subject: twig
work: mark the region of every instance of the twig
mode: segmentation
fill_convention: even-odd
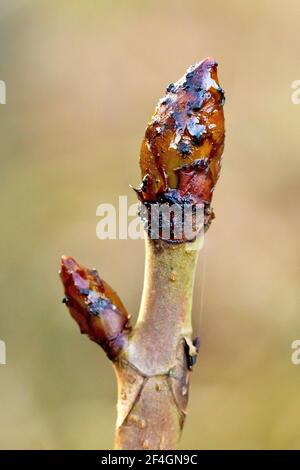
[[[199,348],[199,339],[192,340],[191,314],[194,277],[198,254],[203,241],[204,231],[197,228],[187,233],[184,229],[185,220],[181,215],[178,220],[171,211],[169,234],[165,236],[165,220],[163,215],[156,226],[156,240],[152,236],[155,228],[153,210],[157,203],[182,209],[187,205],[194,208],[200,204],[204,209],[204,229],[207,230],[213,217],[211,206],[212,193],[219,175],[221,157],[224,144],[224,121],[223,110],[224,94],[218,82],[216,62],[209,58],[190,68],[184,77],[175,84],[169,85],[166,96],[159,102],[154,115],[147,128],[142,145],[140,162],[143,180],[141,187],[135,190],[142,204],[141,211],[147,233],[144,288],[139,317],[133,330],[130,324],[130,318],[118,296],[107,283],[100,278],[97,272],[80,266],[72,257],[62,257],[61,277],[65,290],[65,302],[81,330],[104,349],[114,366],[118,382],[118,410],[115,445],[117,449],[173,449],[177,446],[186,415],[190,376]],[[192,211],[191,225],[195,228],[195,211]],[[181,230],[181,238],[177,236],[178,225]]]

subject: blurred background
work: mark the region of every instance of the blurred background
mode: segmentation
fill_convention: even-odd
[[[80,334],[61,302],[62,290],[58,276],[60,255],[71,255],[87,266],[99,268],[99,274],[116,288],[132,315],[138,311],[143,281],[144,245],[142,240],[98,240],[96,236],[96,207],[101,203],[117,204],[119,195],[127,195],[130,204],[135,202],[135,196],[128,185],[140,183],[138,164],[139,149],[146,124],[167,84],[180,78],[188,66],[209,55],[219,61],[219,78],[227,97],[225,108],[227,137],[222,172],[214,197],[215,219],[207,235],[198,268],[194,299],[194,331],[201,334],[202,345],[198,364],[193,373],[188,417],[180,446],[184,449],[300,449],[300,367],[291,364],[291,342],[300,338],[299,255],[299,137],[300,105],[291,104],[292,82],[300,78],[299,34],[300,4],[298,0],[258,0],[122,1],[94,0],[56,1],[2,0],[0,8],[0,77],[7,85],[7,104],[0,106],[1,305],[0,337],[7,345],[7,365],[0,365],[0,448],[5,449],[106,449],[112,447],[116,414],[116,385],[111,365],[99,348]]]

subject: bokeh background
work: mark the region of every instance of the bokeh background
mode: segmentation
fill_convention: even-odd
[[[194,300],[194,328],[203,338],[199,362],[193,374],[189,413],[181,443],[183,449],[300,449],[300,366],[291,365],[291,342],[300,338],[299,257],[299,135],[300,107],[291,102],[291,83],[300,78],[299,34],[300,4],[298,0],[196,0],[108,1],[102,0],[50,1],[2,0],[0,8],[0,78],[7,84],[7,104],[0,106],[1,309],[0,338],[7,344],[7,365],[0,365],[0,447],[4,449],[103,449],[112,447],[115,417],[116,387],[112,368],[102,351],[81,335],[61,302],[62,290],[58,277],[60,254],[70,254],[84,264],[97,267],[101,275],[117,290],[130,312],[137,314],[143,281],[144,241],[120,240],[99,241],[96,236],[96,207],[103,202],[117,204],[119,195],[127,195],[131,204],[136,199],[128,184],[139,184],[139,147],[147,121],[167,84],[180,78],[188,66],[209,55],[219,61],[219,77],[227,97],[225,108],[227,136],[221,177],[215,193],[214,206],[217,217],[207,235],[198,268]]]

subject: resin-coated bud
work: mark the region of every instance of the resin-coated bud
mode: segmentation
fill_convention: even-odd
[[[117,295],[109,285],[103,280],[99,276],[97,271],[88,269],[80,265],[71,257],[63,256],[61,266],[60,276],[64,286],[65,294],[63,301],[68,307],[71,315],[78,324],[82,334],[88,334],[90,339],[101,345],[111,359],[115,358],[123,347],[126,336],[129,331],[129,317],[122,303]]]
[[[203,204],[208,214],[214,188],[219,175],[221,158],[224,146],[224,116],[223,111],[224,93],[218,82],[217,71],[217,64],[211,57],[189,68],[186,74],[176,83],[168,86],[166,95],[159,102],[152,118],[146,130],[141,149],[140,161],[143,183],[137,191],[140,201],[149,203],[169,201],[173,199],[180,203]]]

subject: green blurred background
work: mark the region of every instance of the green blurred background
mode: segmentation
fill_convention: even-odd
[[[0,338],[7,344],[7,365],[0,365],[0,447],[35,449],[103,449],[112,447],[115,417],[116,387],[112,368],[102,351],[80,334],[61,302],[62,290],[58,276],[60,254],[70,254],[84,264],[97,267],[101,275],[114,286],[134,316],[138,310],[143,281],[144,241],[123,240],[101,241],[96,238],[96,207],[103,202],[117,204],[119,195],[128,195],[130,204],[136,201],[128,185],[139,183],[138,154],[144,128],[167,84],[180,78],[188,66],[209,55],[219,61],[219,77],[227,97],[225,108],[227,136],[222,173],[214,198],[214,207],[217,217],[208,233],[198,268],[194,300],[194,331],[201,334],[202,344],[198,365],[193,374],[189,413],[180,448],[191,449],[247,448],[300,448],[300,366],[291,365],[291,341],[300,338],[299,291],[299,135],[300,107],[291,103],[291,82],[300,78],[299,34],[300,4],[298,0],[137,1],[50,1],[2,0],[0,8],[0,78],[7,84],[7,104],[0,106],[1,197],[1,301]]]

